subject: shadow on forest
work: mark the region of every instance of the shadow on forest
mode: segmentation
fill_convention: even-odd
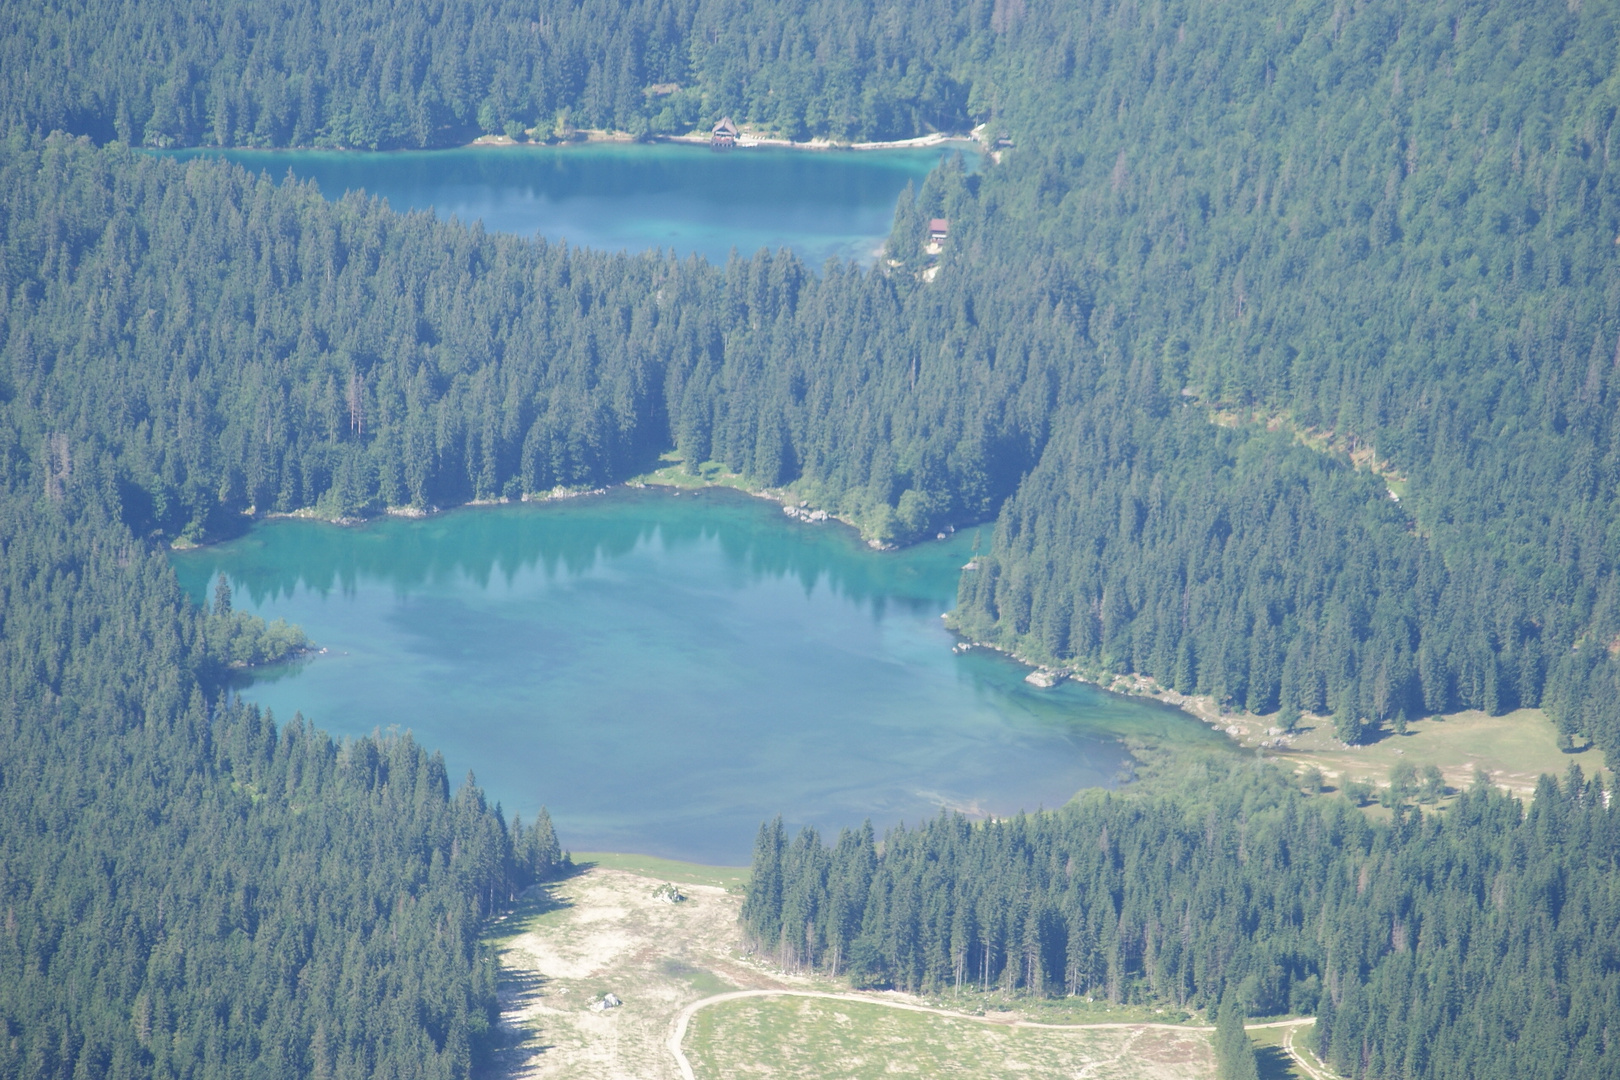
[[[1263,1046],[1255,1049],[1259,1080],[1297,1080],[1298,1074],[1294,1071],[1292,1059],[1281,1046]]]
[[[543,1041],[543,1033],[529,1026],[507,1022],[508,1015],[525,1011],[543,996],[550,979],[538,972],[503,967],[497,973],[497,993],[502,1015],[487,1043],[487,1051],[473,1074],[483,1080],[493,1080],[520,1075],[552,1047]],[[530,887],[491,929],[492,937],[516,932],[529,919],[574,906],[572,901],[558,895],[556,887],[586,871],[592,864],[572,864],[556,878]]]

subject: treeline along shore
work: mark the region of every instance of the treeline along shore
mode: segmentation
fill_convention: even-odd
[[[1620,278],[1612,5],[1230,3],[1223,6],[930,1],[894,11],[846,4],[400,5],[102,4],[21,6],[0,27],[0,434],[5,682],[0,713],[0,1071],[14,1076],[465,1075],[483,1045],[487,971],[468,929],[542,863],[476,793],[429,781],[431,755],[385,739],[342,747],[223,702],[204,614],[183,600],[158,549],[236,529],[248,510],[350,516],[604,484],[639,473],[670,448],[856,522],[870,541],[901,544],[966,521],[997,521],[958,598],[962,631],[1044,663],[1134,674],[1264,715],[1328,714],[1347,743],[1431,712],[1541,707],[1568,736],[1620,757],[1620,583],[1616,579]],[[1251,897],[1223,932],[1245,957],[1311,923],[1285,997],[1315,976],[1336,1067],[1358,1077],[1486,1076],[1484,1058],[1427,1052],[1466,1029],[1526,1076],[1611,1073],[1617,935],[1607,797],[1573,778],[1525,810],[1491,795],[1365,833],[1279,796],[1275,813],[1306,822],[1276,860],[1317,859],[1300,892],[1393,865],[1450,885],[1419,888],[1372,923],[1337,901],[1282,917],[1283,894],[1248,892],[1246,836],[1216,859],[1180,863],[1174,843],[1148,849],[1126,876]],[[569,250],[261,178],[223,162],[158,160],[137,146],[437,146],[554,123],[652,133],[689,131],[724,116],[792,139],[878,140],[985,127],[1001,154],[974,174],[949,161],[901,199],[885,255],[872,270],[763,252],[727,264]],[[1270,967],[1238,959],[1191,976],[1142,991],[1209,1002]],[[1487,964],[1449,926],[1489,927],[1507,960]],[[1162,813],[1204,820],[1208,794],[1191,790]],[[1541,853],[1486,877],[1487,848]],[[1563,958],[1565,921],[1593,951]],[[1154,952],[1193,947],[1162,925]],[[1066,987],[1049,969],[1025,993]]]

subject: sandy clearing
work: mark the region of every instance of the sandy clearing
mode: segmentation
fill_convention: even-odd
[[[545,888],[525,906],[496,926],[490,936],[500,961],[501,1024],[507,1036],[497,1061],[503,1075],[521,1078],[567,1077],[571,1080],[648,1080],[679,1075],[664,1045],[672,1022],[683,1006],[729,986],[757,988],[792,985],[743,957],[737,919],[742,897],[714,886],[680,884],[687,901],[670,905],[652,897],[661,880],[615,869],[594,867]],[[593,1000],[610,991],[624,1001],[621,1007],[597,1013],[589,1008]]]

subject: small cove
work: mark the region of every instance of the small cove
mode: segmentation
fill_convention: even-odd
[[[557,146],[470,147],[452,150],[373,152],[305,150],[193,150],[173,152],[174,158],[221,157],[281,180],[286,174],[315,182],[329,199],[357,190],[385,198],[395,210],[432,210],[441,218],[481,223],[487,231],[532,235],[603,250],[673,249],[682,256],[696,254],[722,266],[733,248],[746,258],[761,248],[791,248],[816,270],[830,257],[870,263],[890,230],[897,200],[908,181],[917,184],[954,148],[818,151],[781,147],[758,147],[724,153],[686,144],[605,143]]]
[[[546,803],[567,845],[579,850],[627,850],[714,864],[745,864],[759,821],[775,814],[831,832],[869,818],[880,828],[954,808],[998,815],[1059,805],[1081,788],[1113,784],[1127,760],[1119,738],[1136,734],[1181,742],[1221,739],[1175,709],[1070,683],[1044,692],[1022,681],[1026,669],[987,649],[955,654],[939,615],[953,605],[959,569],[971,548],[971,531],[894,554],[870,551],[844,526],[791,523],[769,502],[722,489],[683,494],[619,488],[593,498],[463,509],[421,520],[387,519],[350,529],[296,519],[263,522],[242,538],[172,558],[185,588],[201,603],[220,571],[232,582],[237,608],[300,623],[327,654],[251,676],[240,693],[285,719],[297,711],[338,736],[396,727],[444,753],[454,778],[472,769],[490,797],[527,816]]]

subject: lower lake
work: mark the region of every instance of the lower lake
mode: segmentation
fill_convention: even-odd
[[[329,199],[354,190],[385,198],[395,210],[430,209],[443,218],[482,222],[485,230],[543,237],[604,250],[672,249],[683,255],[698,254],[722,266],[733,248],[746,257],[761,248],[792,248],[815,270],[829,257],[870,263],[890,231],[898,198],[908,182],[919,184],[952,148],[834,151],[758,147],[722,152],[685,144],[588,143],[562,146],[471,147],[453,150],[384,152],[232,150],[174,151],[174,157],[217,156],[281,179],[290,171],[297,178],[315,181]]]
[[[387,519],[352,528],[286,518],[262,523],[241,539],[172,557],[183,585],[201,604],[221,571],[231,583],[237,609],[299,623],[325,653],[254,675],[240,693],[285,720],[296,711],[337,736],[398,727],[445,754],[453,780],[472,770],[491,799],[526,817],[547,804],[565,845],[577,850],[623,850],[718,864],[746,864],[758,824],[773,815],[830,832],[871,819],[879,829],[954,808],[977,815],[1059,806],[1082,788],[1114,784],[1129,761],[1119,739],[1132,735],[1217,743],[1221,738],[1178,710],[1072,683],[1042,691],[1022,681],[1028,670],[987,649],[958,653],[942,622],[973,544],[970,530],[899,552],[874,552],[842,525],[790,522],[775,504],[727,490],[614,489],[605,495],[546,503],[467,508],[424,519]]]

